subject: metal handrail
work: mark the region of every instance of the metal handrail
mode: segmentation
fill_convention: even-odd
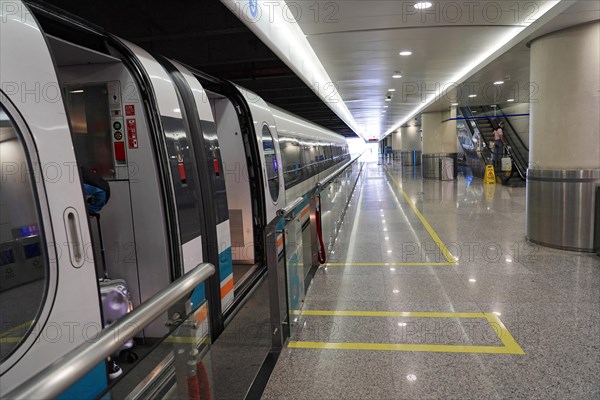
[[[349,166],[353,163],[361,156],[362,156],[362,153],[361,153],[348,162],[343,165],[335,171],[325,178],[320,181],[316,184],[316,189],[320,189],[327,185],[340,174]]]
[[[304,201],[304,197],[299,197],[291,203],[289,204],[285,207],[280,209],[276,212],[277,216],[282,217],[286,216],[290,213]]]
[[[32,377],[3,397],[6,399],[25,400],[55,398],[71,386],[110,355],[116,351],[127,341],[166,311],[186,294],[214,274],[215,268],[211,263],[202,263],[132,311],[102,331],[99,337],[92,342],[84,342],[48,367]]]

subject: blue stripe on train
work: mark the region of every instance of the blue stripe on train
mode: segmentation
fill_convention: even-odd
[[[192,310],[194,310],[198,307],[206,300],[205,285],[206,284],[202,283],[196,287],[192,293],[190,300],[191,304],[190,305]]]
[[[105,362],[103,361],[59,396],[55,399],[62,400],[71,400],[94,399],[106,388],[108,384],[106,368]],[[111,397],[107,395],[102,398],[107,399]]]
[[[219,254],[219,265],[220,281],[222,282],[233,273],[232,252],[231,246],[227,248]]]

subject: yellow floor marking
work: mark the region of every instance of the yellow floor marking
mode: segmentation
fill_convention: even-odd
[[[398,189],[399,189],[405,200],[419,219],[429,234],[444,256],[446,260],[450,263],[455,263],[457,262],[456,258],[452,255],[445,245],[426,219],[420,212],[412,202],[408,196],[404,191],[401,186],[386,168],[386,172]]]
[[[454,266],[459,265],[455,262],[409,262],[387,263],[374,263],[365,262],[361,263],[328,263],[323,266],[326,267],[339,267],[352,266],[375,267],[392,267],[399,266],[397,267],[420,266],[432,266],[436,267],[447,266]]]
[[[14,332],[21,330],[22,328],[29,327],[33,322],[33,320],[31,320],[26,322],[0,333],[0,338],[9,335]]]
[[[354,311],[332,310],[293,310],[289,314],[307,316],[331,316],[354,317],[401,317],[424,318],[476,318],[485,319],[503,344],[503,346],[455,345],[421,344],[368,343],[347,342],[349,343],[330,342],[290,341],[288,347],[293,348],[316,349],[359,350],[396,351],[431,352],[467,353],[512,354],[521,355],[525,353],[499,318],[494,313],[472,312],[402,312],[380,311]]]
[[[302,311],[295,311],[294,314],[308,316],[324,316],[373,317],[402,317],[425,318],[487,318],[485,313],[479,312],[401,312],[379,311],[347,311],[325,310],[304,310]]]
[[[433,352],[458,353],[476,353],[499,354],[525,354],[522,352],[514,352],[513,349],[502,346],[481,346],[459,345],[416,344],[401,344],[379,343],[350,343],[328,342],[311,342],[291,341],[287,344],[289,348],[315,349],[356,350],[387,351]]]
[[[509,354],[526,354],[519,345],[506,327],[498,317],[498,316],[492,313],[486,313],[485,315],[488,322],[492,327],[506,348],[512,352]],[[498,327],[498,330],[494,329]]]

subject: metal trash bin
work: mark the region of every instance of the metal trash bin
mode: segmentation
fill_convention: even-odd
[[[439,174],[440,180],[445,181],[450,181],[454,180],[454,161],[452,158],[444,157],[445,158],[440,158],[439,163]]]

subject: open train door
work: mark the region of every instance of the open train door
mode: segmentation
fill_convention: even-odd
[[[0,1],[0,79],[0,161],[1,165],[0,212],[0,397],[63,356],[69,350],[96,335],[101,328],[99,298],[88,294],[98,291],[93,258],[86,257],[85,247],[90,241],[85,208],[67,117],[53,61],[42,31],[27,7],[20,1]],[[107,384],[105,367],[103,361],[65,395],[76,397],[91,396],[100,392]]]

